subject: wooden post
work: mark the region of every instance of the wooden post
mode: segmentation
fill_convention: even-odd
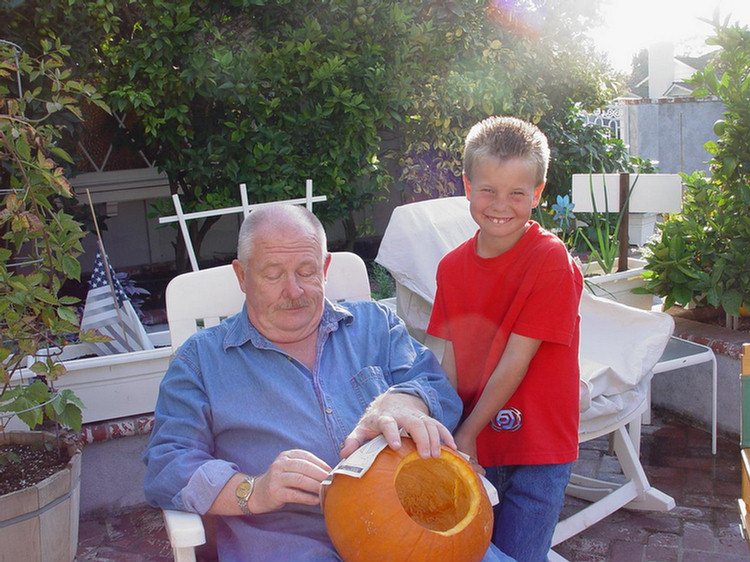
[[[742,345],[740,382],[741,386],[741,432],[740,437],[741,483],[742,497],[738,499],[738,503],[740,514],[740,527],[745,539],[750,547],[750,451],[748,447],[750,443],[750,344],[746,343]]]
[[[746,448],[750,447],[750,343],[745,343],[742,348],[741,363],[741,373],[740,377],[741,391],[741,448]]]
[[[625,172],[620,174],[619,189],[619,213],[620,221],[618,237],[619,238],[618,271],[624,271],[628,270],[629,236],[629,211],[630,177],[629,173]]]

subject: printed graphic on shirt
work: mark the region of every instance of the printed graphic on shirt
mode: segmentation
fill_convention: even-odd
[[[508,408],[506,409],[500,410],[491,423],[492,428],[496,431],[500,432],[505,431],[516,432],[522,425],[522,414],[517,408]]]

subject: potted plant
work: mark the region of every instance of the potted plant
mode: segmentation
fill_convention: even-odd
[[[644,261],[634,258],[628,258],[627,269],[618,272],[620,245],[620,230],[624,214],[624,207],[615,215],[610,212],[605,173],[596,178],[598,182],[600,177],[603,184],[604,211],[600,213],[595,197],[595,176],[588,173],[588,187],[591,200],[592,211],[585,219],[573,213],[574,205],[567,194],[563,196],[558,195],[556,203],[552,205],[553,217],[557,227],[553,229],[572,250],[579,249],[588,254],[588,259],[581,266],[587,288],[594,295],[615,300],[627,305],[650,310],[652,303],[652,296],[632,292],[642,288],[645,282],[642,278]],[[629,196],[637,182],[637,177],[630,189]]]
[[[0,361],[3,371],[0,383],[0,466],[4,494],[0,498],[0,549],[3,559],[46,562],[72,562],[77,546],[80,453],[65,436],[64,430],[80,430],[82,404],[70,390],[57,391],[54,383],[66,370],[54,357],[74,335],[95,340],[93,334],[79,334],[79,319],[73,306],[77,299],[60,295],[65,279],[79,279],[82,227],[65,210],[65,201],[74,195],[58,161],[73,162],[60,145],[65,126],[81,118],[79,106],[82,99],[104,106],[91,87],[72,78],[63,61],[68,52],[59,45],[43,44],[44,54],[34,59],[13,44],[0,42],[0,241]],[[50,431],[9,431],[10,424],[20,419],[30,430],[41,428]],[[34,472],[36,464],[51,465],[41,476]],[[17,474],[20,488],[12,491],[8,485],[15,480]],[[19,376],[22,371],[32,376]]]

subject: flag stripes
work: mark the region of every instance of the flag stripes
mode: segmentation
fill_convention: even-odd
[[[96,330],[101,334],[110,337],[112,341],[104,343],[87,343],[97,355],[107,355],[154,348],[133,306],[116,277],[114,272],[110,266],[110,278],[114,285],[114,290],[110,287],[101,256],[98,252],[95,262],[81,324],[81,328]],[[117,301],[113,296],[113,292],[117,297]]]

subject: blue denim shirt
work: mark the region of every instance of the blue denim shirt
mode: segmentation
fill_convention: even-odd
[[[155,426],[143,458],[146,464],[145,491],[147,500],[154,506],[205,513],[229,478],[238,470],[251,475],[262,475],[280,452],[294,448],[309,450],[333,467],[340,459],[340,447],[372,400],[389,388],[421,397],[429,407],[431,415],[453,430],[459,419],[462,405],[432,353],[410,337],[403,323],[386,308],[371,301],[334,305],[326,301],[317,341],[317,357],[313,371],[286,354],[259,333],[249,322],[246,309],[217,326],[199,332],[182,345],[163,379],[155,412]],[[291,504],[276,512],[242,517],[222,517],[217,523],[217,539],[221,561],[327,561],[340,560],[327,536],[320,508]]]

